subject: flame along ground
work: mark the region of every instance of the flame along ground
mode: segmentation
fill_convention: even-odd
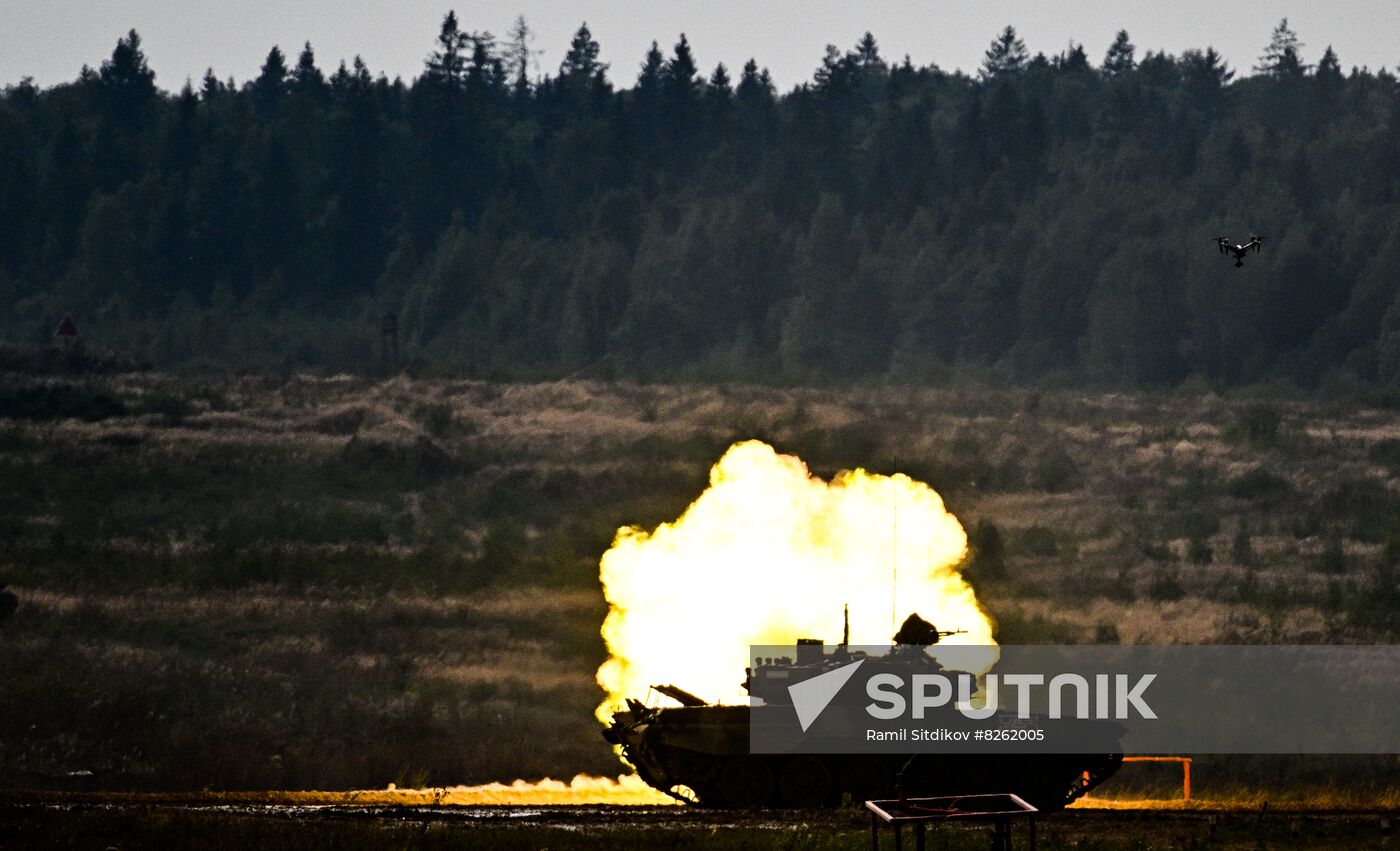
[[[356,802],[365,804],[470,806],[475,805],[511,806],[588,805],[656,806],[679,804],[675,799],[649,786],[637,775],[622,775],[615,779],[580,774],[567,782],[549,779],[533,782],[518,779],[510,783],[496,782],[482,785],[419,789],[368,790],[356,793]]]
[[[792,645],[797,637],[818,637],[834,644],[842,634],[842,606],[849,605],[852,644],[888,644],[899,620],[915,611],[942,629],[967,629],[932,650],[933,656],[952,645],[985,648],[978,658],[981,674],[997,659],[991,623],[958,570],[968,545],[965,532],[934,489],[903,474],[884,476],[861,470],[840,473],[829,483],[811,475],[803,462],[757,440],[734,444],[711,469],[709,487],[675,520],[650,531],[624,526],[601,561],[600,576],[610,609],[602,630],[610,655],[596,675],[607,696],[596,712],[605,723],[628,697],[645,698],[651,684],[674,683],[710,701],[741,704],[748,699],[741,686],[751,644]]]

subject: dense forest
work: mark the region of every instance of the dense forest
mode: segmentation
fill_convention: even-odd
[[[705,72],[684,35],[667,53],[654,44],[636,70],[606,66],[586,25],[579,28],[557,73],[538,76],[524,19],[503,38],[465,28],[448,13],[416,80],[387,79],[358,61],[324,71],[308,43],[296,58],[273,47],[256,79],[240,84],[210,75],[173,93],[162,90],[133,30],[98,67],[46,90],[20,80],[0,100],[0,340],[43,344],[71,311],[88,344],[164,367],[298,369],[529,378],[579,375],[641,379],[936,382],[955,378],[1126,387],[1251,385],[1344,389],[1400,384],[1400,89],[1389,71],[1345,70],[1330,47],[1310,65],[1295,34],[1281,21],[1252,73],[1236,73],[1211,49],[1140,55],[1122,32],[1096,64],[1083,46],[1032,56],[1011,26],[994,38],[976,77],[884,57],[869,33],[848,52],[829,46],[812,79],[781,95],[757,62]],[[1214,237],[1265,235],[1264,250],[1239,269],[1217,252]]]

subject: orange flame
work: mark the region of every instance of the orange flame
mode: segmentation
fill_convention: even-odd
[[[380,793],[360,793],[384,798],[400,805],[438,804],[443,805],[490,805],[535,806],[592,804],[597,805],[675,805],[676,800],[649,786],[637,775],[623,775],[616,779],[578,775],[567,783],[549,778],[536,782],[516,780],[508,784],[499,782],[480,785],[408,790],[391,788]]]
[[[642,698],[650,685],[673,682],[707,700],[733,703],[747,700],[741,684],[750,644],[791,645],[798,636],[834,639],[842,633],[842,606],[849,603],[852,644],[889,642],[899,619],[915,610],[942,628],[966,629],[944,644],[993,646],[992,625],[958,570],[967,549],[966,533],[935,490],[902,474],[884,476],[861,470],[840,473],[829,484],[811,475],[799,458],[780,454],[759,440],[733,445],[711,469],[709,486],[676,521],[662,524],[651,532],[624,526],[601,561],[601,580],[611,609],[601,629],[611,656],[599,669],[596,678],[608,695],[596,713],[605,723],[628,696]],[[990,669],[997,655],[992,647],[984,664]]]

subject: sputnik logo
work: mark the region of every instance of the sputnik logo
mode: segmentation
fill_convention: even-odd
[[[789,694],[798,717],[802,732],[806,732],[850,679],[865,660],[861,659],[855,662],[832,670],[788,687]]]

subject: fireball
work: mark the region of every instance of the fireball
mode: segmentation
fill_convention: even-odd
[[[672,682],[712,702],[739,703],[748,699],[741,683],[751,644],[792,645],[799,636],[833,639],[842,634],[843,607],[849,607],[852,644],[887,644],[904,615],[915,611],[941,628],[967,630],[932,648],[933,655],[948,644],[994,646],[992,625],[959,570],[967,549],[967,536],[936,490],[903,474],[877,475],[861,469],[840,473],[828,483],[812,475],[802,461],[757,440],[734,444],[711,469],[709,487],[675,520],[650,531],[624,526],[601,560],[600,577],[610,609],[601,630],[610,655],[596,675],[607,696],[596,712],[605,723],[628,696],[644,697],[649,685]]]

